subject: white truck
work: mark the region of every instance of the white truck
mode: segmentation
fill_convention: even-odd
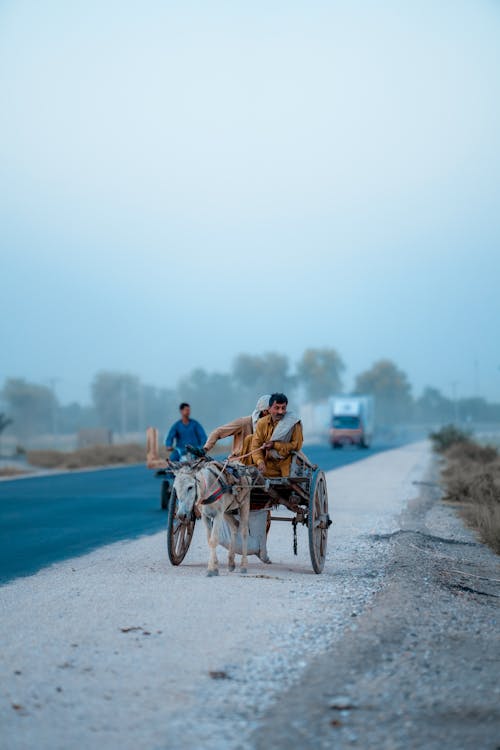
[[[369,395],[356,395],[354,396],[332,396],[329,400],[331,407],[331,423],[329,433],[329,442],[333,448],[340,448],[344,445],[356,445],[361,448],[368,448],[372,441],[374,425],[374,397]]]

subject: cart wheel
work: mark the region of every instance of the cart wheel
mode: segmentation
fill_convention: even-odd
[[[169,560],[174,565],[179,565],[182,561],[187,553],[192,539],[196,519],[194,515],[187,521],[181,522],[176,516],[176,512],[178,505],[177,495],[174,489],[172,490],[168,507],[167,526],[167,547]]]
[[[326,479],[323,471],[317,469],[313,475],[310,490],[308,513],[308,527],[309,547],[312,566],[315,573],[320,574],[324,567],[327,546],[328,528],[331,523],[328,513],[328,499]]]
[[[169,501],[171,493],[171,487],[170,482],[163,480],[161,488],[161,510],[167,510],[169,505]]]

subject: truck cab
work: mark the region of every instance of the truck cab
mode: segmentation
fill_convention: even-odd
[[[336,397],[331,400],[332,410],[331,424],[329,432],[329,440],[332,448],[340,448],[345,445],[353,445],[363,448],[368,448],[371,442],[373,427],[373,398],[369,396],[354,396],[352,397]]]

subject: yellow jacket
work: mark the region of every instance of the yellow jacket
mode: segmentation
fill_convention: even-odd
[[[255,465],[262,461],[266,464],[266,473],[278,474],[282,476],[288,475],[291,461],[291,452],[300,450],[303,443],[302,423],[297,422],[293,428],[289,442],[275,441],[273,447],[272,451],[267,451],[259,450],[263,444],[270,441],[276,425],[273,421],[270,414],[258,420],[255,432],[252,438],[251,449],[257,451],[253,453],[252,460]],[[273,451],[278,454],[273,456]]]

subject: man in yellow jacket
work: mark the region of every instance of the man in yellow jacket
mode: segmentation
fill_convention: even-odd
[[[269,414],[258,420],[251,444],[253,462],[264,475],[271,477],[289,476],[291,461],[293,451],[299,451],[303,443],[302,427],[298,417],[287,411],[288,399],[284,393],[275,393],[270,396],[269,407]]]

